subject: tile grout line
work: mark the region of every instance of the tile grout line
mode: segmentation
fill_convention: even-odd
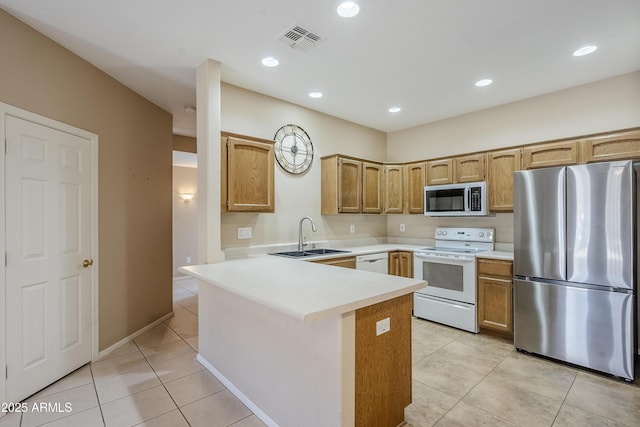
[[[501,364],[508,358],[511,352],[503,357],[501,361],[499,362],[480,380],[466,393],[459,399],[457,403],[437,420],[434,425],[441,421],[448,414],[457,406],[462,402],[469,405],[490,415],[506,422],[511,423],[510,421],[505,419],[482,408],[480,408],[462,401],[468,395],[494,371]],[[461,335],[452,341],[453,342],[457,341],[465,336]],[[443,393],[448,395],[446,392],[441,392]],[[441,349],[445,347],[444,345]],[[436,352],[440,350],[439,348]]]
[[[93,385],[94,392],[96,396],[96,398],[100,412],[101,418],[104,426],[106,427],[106,422],[102,408],[102,406],[97,390],[96,382],[95,378],[93,374],[92,364],[90,361],[89,366],[89,368]]]
[[[176,409],[179,409],[173,398],[164,385],[164,384],[153,367],[136,342],[132,340],[134,344],[138,349],[158,380],[164,389],[167,393],[167,394],[174,403],[176,405]],[[154,417],[147,419],[141,421],[141,422],[134,424],[129,427],[133,427],[151,420],[162,416],[167,414],[173,410],[169,410],[169,411],[161,413]],[[125,398],[133,396],[133,395],[147,391],[156,387],[153,387],[148,389],[139,391],[135,393],[113,400],[112,402]],[[186,419],[185,417],[185,421],[190,425]],[[181,412],[181,414],[184,419],[184,416]]]
[[[160,382],[162,386],[168,395],[187,424],[187,425],[191,426],[191,425],[187,418],[167,388],[164,382],[160,378],[154,367],[150,363],[146,356],[139,347],[137,343],[134,344],[139,348],[143,356],[149,365]],[[168,328],[172,330],[181,340],[191,348],[187,342],[169,325],[165,324]],[[149,421],[146,420],[142,422]],[[163,414],[158,416],[165,415]],[[184,375],[187,376],[189,375]],[[184,377],[179,377],[182,378]]]
[[[563,407],[570,392],[574,385],[578,375],[577,371],[576,374],[573,379],[571,385],[568,389],[562,401],[558,410],[555,415],[551,425],[552,426],[554,425]]]

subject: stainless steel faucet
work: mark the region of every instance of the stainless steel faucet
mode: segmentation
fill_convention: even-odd
[[[308,216],[306,216],[301,219],[299,223],[299,234],[298,251],[302,251],[304,246],[307,244],[303,242],[302,226],[304,221],[305,220],[309,220],[310,224],[311,222],[312,231],[316,233],[317,229],[312,218]]]

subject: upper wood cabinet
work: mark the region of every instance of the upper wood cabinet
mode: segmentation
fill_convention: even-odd
[[[404,186],[405,190],[406,208],[403,212],[410,214],[423,214],[424,210],[424,187],[426,183],[426,162],[421,162],[419,163],[406,164],[406,180]]]
[[[410,251],[393,251],[389,252],[388,267],[388,274],[393,275],[404,277],[413,278],[413,253]]]
[[[383,166],[384,174],[384,213],[391,214],[401,214],[404,210],[404,187],[403,183],[405,167],[402,165],[388,164]]]
[[[640,129],[620,132],[599,136],[589,137],[582,141],[580,145],[580,163],[586,163],[602,161],[622,160],[640,158]]]
[[[221,190],[222,212],[274,212],[275,208],[274,185],[274,141],[223,132],[221,136],[221,147],[222,151],[221,164]]]
[[[383,209],[383,165],[379,163],[362,162],[362,213],[382,213]]]
[[[427,179],[426,181],[427,185],[436,185],[453,183],[454,175],[454,164],[453,159],[440,159],[442,160],[426,161],[426,167]]]
[[[487,181],[489,201],[489,210],[492,212],[513,212],[513,172],[521,170],[522,148],[510,149],[491,152],[487,153]]]
[[[321,158],[321,214],[352,213],[360,213],[362,208],[362,162],[357,160],[334,155]]]
[[[485,177],[485,165],[486,153],[477,153],[471,155],[456,157],[454,159],[454,181],[452,182],[459,183],[484,181]]]
[[[523,168],[528,169],[555,166],[573,165],[578,163],[578,140],[563,141],[546,143],[525,146],[523,149]]]

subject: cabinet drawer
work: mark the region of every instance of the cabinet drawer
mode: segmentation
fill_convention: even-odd
[[[511,261],[507,261],[487,259],[478,259],[477,269],[479,275],[499,276],[511,278],[513,273],[512,272],[512,267],[513,263]]]

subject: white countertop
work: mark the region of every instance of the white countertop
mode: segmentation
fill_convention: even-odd
[[[485,258],[502,260],[506,260],[513,261],[514,257],[513,252],[505,251],[485,251],[487,252],[482,252],[477,255],[478,258]]]
[[[407,294],[425,287],[425,281],[307,262],[277,256],[263,255],[248,258],[225,261],[221,263],[180,267],[180,272],[302,321],[309,321],[333,315],[338,315]],[[408,245],[395,245],[391,244],[357,248],[357,252],[312,258],[323,259],[371,253],[403,248]]]

